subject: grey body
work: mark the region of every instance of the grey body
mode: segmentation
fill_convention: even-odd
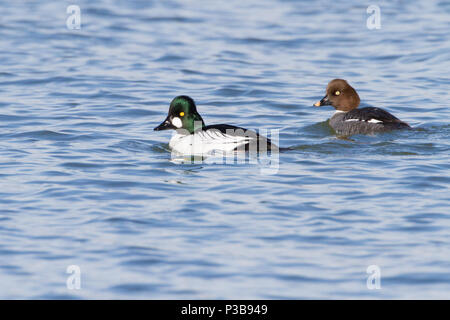
[[[335,130],[338,135],[347,136],[358,134],[371,134],[393,130],[409,128],[408,124],[398,119],[383,109],[368,107],[367,108],[355,109],[347,112],[337,111],[331,118],[329,122],[330,126]]]

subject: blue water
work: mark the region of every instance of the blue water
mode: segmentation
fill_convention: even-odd
[[[450,2],[442,0],[361,2],[256,0],[246,1],[1,1],[0,11],[0,299],[84,298],[89,299],[278,298],[450,298],[450,147],[449,138]],[[280,154],[277,173],[263,174],[260,163],[173,162],[167,145],[172,133],[152,131],[166,117],[171,98],[184,93],[194,98],[206,124],[227,123],[255,129],[280,129],[279,145],[294,149]],[[363,106],[381,106],[412,125],[415,130],[338,140],[325,122],[333,112],[331,108],[312,108],[312,104],[323,96],[327,82],[336,77],[347,79],[359,92]],[[68,30],[66,7],[72,3],[81,7],[81,30]],[[368,30],[366,8],[373,3],[381,7],[381,29]],[[367,283],[369,265],[377,265],[381,273],[381,289],[368,290]],[[70,264],[80,267],[81,289],[69,289],[66,284]]]

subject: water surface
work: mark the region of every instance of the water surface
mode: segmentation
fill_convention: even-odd
[[[421,298],[449,298],[450,286],[449,134],[450,6],[447,1],[380,1],[381,29],[369,30],[366,25],[368,2],[328,1],[119,1],[75,1],[81,7],[81,30],[67,30],[67,1],[13,1],[0,3],[0,229],[0,299],[83,298],[182,299]],[[171,133],[152,131],[165,117],[172,97],[184,93],[194,98],[206,124],[227,123],[254,129],[280,130],[279,145],[294,149],[280,154],[277,174],[263,174],[260,163],[182,163],[172,161],[168,146]],[[331,108],[312,108],[312,104],[323,96],[327,81],[337,77],[347,79],[359,92],[363,106],[381,106],[414,126],[414,130],[337,140],[325,121],[333,114]],[[81,270],[81,290],[68,290],[66,267],[77,264]],[[381,290],[369,290],[366,285],[369,265],[378,265],[381,271]]]

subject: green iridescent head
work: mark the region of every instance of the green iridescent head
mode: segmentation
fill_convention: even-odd
[[[193,99],[187,96],[182,95],[174,98],[171,102],[167,118],[157,127],[153,130],[160,131],[158,130],[179,129],[183,129],[187,130],[191,134],[205,126],[203,120],[197,111],[195,103]]]

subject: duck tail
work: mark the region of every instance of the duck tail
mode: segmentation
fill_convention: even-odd
[[[291,151],[296,149],[289,147],[288,147],[279,147],[279,152],[286,152]]]

